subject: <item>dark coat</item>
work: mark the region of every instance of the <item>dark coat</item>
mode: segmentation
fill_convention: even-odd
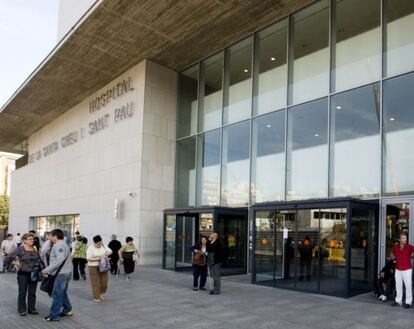
[[[207,243],[207,250],[209,259],[211,256],[215,257],[214,258],[214,261],[211,263],[216,264],[224,263],[226,259],[225,254],[225,252],[222,244],[219,239],[212,243],[209,240]],[[209,264],[210,264],[210,260],[209,260]]]

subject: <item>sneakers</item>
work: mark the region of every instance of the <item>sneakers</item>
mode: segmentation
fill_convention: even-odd
[[[409,304],[404,304],[403,308],[404,307],[406,309],[412,308],[411,307],[411,305]]]
[[[61,312],[60,317],[69,316],[73,316],[74,314],[73,310],[71,310],[66,313],[62,313]]]
[[[387,301],[387,297],[384,295],[380,295],[378,298],[378,300],[382,302],[386,302]]]
[[[28,314],[36,315],[40,313],[39,312],[35,310],[31,311],[29,311]]]
[[[49,322],[56,321],[60,321],[60,319],[56,319],[51,317],[52,316],[46,316],[44,319],[44,321]]]
[[[193,291],[197,291],[198,290],[197,287],[193,287]]]
[[[93,298],[93,302],[94,302],[98,303],[102,301],[99,299]]]
[[[201,290],[205,291],[207,289],[204,287],[200,287],[200,291]]]
[[[100,299],[102,302],[105,298],[104,294],[100,294]]]
[[[394,301],[394,302],[390,305],[394,307],[397,306],[402,306],[400,304]]]
[[[25,312],[20,312],[20,316],[25,316],[28,314]]]

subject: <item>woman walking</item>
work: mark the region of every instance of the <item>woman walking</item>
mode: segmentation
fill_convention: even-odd
[[[207,247],[207,237],[201,237],[200,242],[191,247],[193,254],[192,262],[193,268],[193,291],[197,291],[199,286],[199,290],[206,290],[205,286],[207,275],[207,263],[206,259],[207,253],[206,249]],[[198,286],[198,280],[200,277],[200,283]]]
[[[133,242],[133,238],[131,237],[127,237],[126,240],[126,244],[122,246],[118,253],[120,261],[123,262],[126,281],[130,279],[130,275],[134,272],[135,265],[135,261],[139,256],[138,251],[135,246]]]
[[[104,298],[104,294],[106,293],[108,282],[108,273],[109,267],[105,272],[101,272],[100,265],[101,262],[109,262],[107,257],[112,254],[112,251],[102,243],[102,239],[100,235],[93,236],[93,244],[87,248],[87,257],[88,267],[94,302],[101,302]]]
[[[18,291],[18,311],[21,316],[25,316],[28,314],[39,314],[35,307],[36,297],[37,281],[31,281],[31,275],[32,269],[40,260],[37,250],[33,247],[34,241],[34,237],[32,233],[23,234],[22,240],[22,244],[5,258],[5,262],[9,264],[17,257],[19,264],[19,268],[17,273]],[[26,295],[27,299],[27,306],[26,303]]]
[[[75,281],[79,280],[79,270],[81,276],[85,281],[86,279],[85,271],[86,259],[86,255],[87,245],[83,243],[83,237],[79,235],[76,236],[76,241],[73,247],[72,252],[73,274],[73,278]]]

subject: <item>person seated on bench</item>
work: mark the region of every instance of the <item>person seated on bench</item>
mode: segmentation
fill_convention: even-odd
[[[378,301],[379,300],[383,302],[386,302],[388,298],[392,295],[395,290],[395,258],[394,254],[391,254],[387,261],[385,265],[380,272],[377,281],[376,293],[378,297]]]

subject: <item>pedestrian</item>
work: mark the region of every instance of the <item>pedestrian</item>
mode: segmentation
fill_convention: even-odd
[[[395,289],[395,256],[391,253],[390,257],[387,261],[385,265],[380,272],[377,280],[376,291],[378,299],[382,302],[387,302],[388,297],[392,295]]]
[[[126,244],[124,244],[118,252],[119,256],[119,259],[123,262],[126,281],[130,279],[130,273],[131,275],[134,271],[135,266],[135,262],[139,256],[138,251],[135,246],[133,242],[133,238],[131,237],[127,237],[126,240]]]
[[[22,236],[22,245],[14,250],[14,251],[8,254],[4,260],[8,265],[12,263],[17,257],[19,265],[19,268],[17,272],[18,292],[18,312],[21,316],[25,316],[28,314],[38,314],[38,313],[35,307],[36,301],[36,295],[37,281],[32,281],[31,276],[32,268],[37,264],[39,257],[33,246],[34,239],[33,234],[27,233]],[[26,302],[26,295],[27,297],[27,305]]]
[[[79,272],[84,281],[85,279],[86,281],[85,267],[87,262],[86,259],[86,255],[87,245],[83,243],[83,237],[77,234],[76,238],[76,242],[73,247],[72,250],[73,275],[73,279],[76,281],[79,280]]]
[[[410,308],[412,303],[412,262],[411,258],[414,251],[414,247],[407,243],[407,236],[404,232],[400,236],[400,240],[399,244],[395,244],[392,248],[392,252],[395,258],[395,273],[396,295],[395,302],[392,303],[391,306],[403,305],[405,309],[406,308]],[[404,305],[402,304],[403,288],[403,283],[405,287],[405,301]]]
[[[7,234],[6,237],[7,238],[3,240],[1,244],[1,248],[2,256],[3,260],[17,248],[17,244],[16,243],[13,239],[13,234]],[[3,272],[7,272],[11,271],[11,266],[5,265],[7,264],[4,260],[3,262]]]
[[[68,296],[68,286],[70,281],[72,268],[69,260],[70,254],[70,250],[64,240],[64,234],[62,230],[58,229],[55,229],[51,231],[53,246],[50,255],[50,263],[42,272],[43,276],[51,275],[55,276],[52,295],[53,300],[50,308],[49,315],[44,318],[45,321],[59,321],[61,317],[74,315],[71,303]]]
[[[199,243],[196,244],[191,247],[193,254],[192,260],[193,274],[193,291],[197,291],[199,286],[199,290],[206,290],[205,286],[206,282],[207,274],[207,237],[202,236]],[[200,282],[198,286],[198,280],[200,277]]]
[[[208,270],[214,281],[214,288],[210,291],[210,295],[216,295],[220,294],[221,290],[221,272],[220,274],[222,264],[225,260],[224,250],[217,233],[212,233],[208,239],[207,248],[208,257],[207,258],[208,266]]]
[[[119,254],[119,250],[120,250],[122,246],[121,242],[117,240],[117,235],[113,234],[109,243],[108,246],[112,251],[113,252],[111,256],[109,257],[111,266],[110,273],[116,275],[118,272],[118,261],[120,257]]]
[[[15,241],[18,247],[22,244],[21,236],[20,233],[17,233],[15,239]]]
[[[35,230],[30,230],[29,233],[33,235],[34,239],[33,247],[34,246],[36,250],[36,252],[39,252],[41,248],[41,245],[39,237],[37,235]]]
[[[105,299],[105,294],[107,290],[108,282],[108,272],[101,272],[100,267],[100,263],[104,261],[104,258],[109,256],[112,254],[112,250],[107,247],[103,244],[102,239],[100,235],[93,236],[93,244],[87,248],[87,259],[91,285],[93,296],[93,302],[100,302]]]
[[[44,263],[48,266],[50,261],[50,255],[53,245],[52,237],[50,233],[51,232],[46,232],[45,235],[45,241],[40,250],[40,256]]]

